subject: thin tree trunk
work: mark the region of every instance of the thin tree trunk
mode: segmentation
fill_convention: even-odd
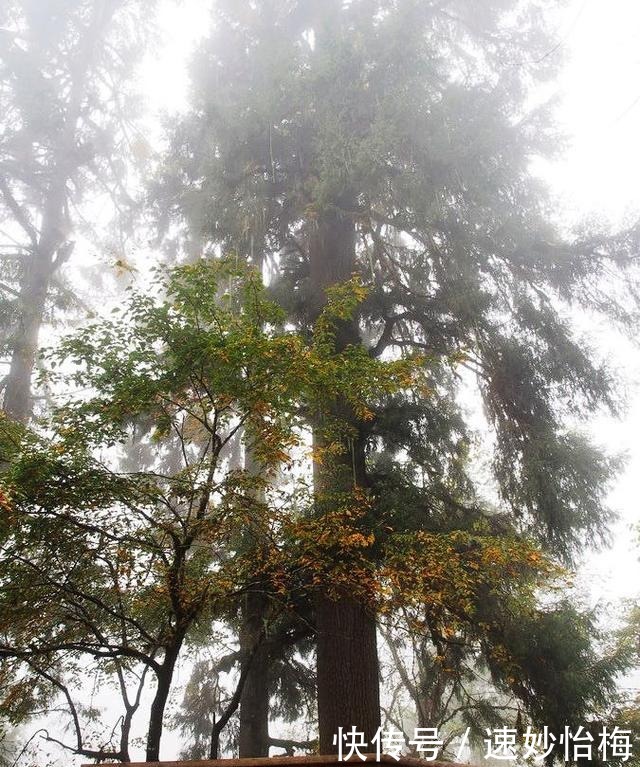
[[[247,593],[242,608],[242,624],[240,638],[242,657],[241,669],[248,665],[245,683],[242,690],[240,705],[239,758],[259,757],[268,756],[269,748],[269,712],[270,662],[269,643],[264,640],[264,623],[269,609],[268,600],[262,592],[252,590]]]
[[[56,170],[58,176],[52,181],[44,209],[42,225],[37,242],[22,274],[19,301],[19,329],[15,338],[3,405],[5,412],[16,421],[26,422],[31,414],[31,382],[37,354],[40,329],[43,321],[46,301],[52,276],[60,264],[58,254],[66,245],[70,226],[66,212],[67,200],[66,184],[69,173],[67,164],[70,160],[66,159]]]
[[[258,581],[247,593],[241,605],[241,624],[239,634],[241,654],[241,672],[245,677],[240,699],[239,728],[239,758],[266,757],[269,752],[269,727],[270,673],[271,659],[269,649],[269,642],[265,641],[265,630],[269,615],[270,605],[265,590]],[[256,479],[256,486],[254,496],[257,502],[263,503],[265,499],[260,480],[263,472],[262,467],[256,459],[250,444],[245,443],[245,471]],[[261,546],[260,531],[257,536],[255,530],[247,530],[244,536],[244,545],[251,550]],[[252,254],[252,262],[256,269],[262,270],[263,260],[261,255]],[[255,525],[260,524],[256,518]]]
[[[379,673],[375,616],[347,594],[332,598],[320,591],[315,598],[317,641],[317,675],[320,754],[336,753],[338,748],[334,739],[341,726],[346,731],[355,726],[369,743],[380,725]],[[320,312],[326,301],[324,290],[329,286],[348,280],[355,270],[355,225],[349,217],[336,209],[321,215],[311,236],[309,252],[311,285],[316,289],[311,303],[315,314]],[[354,486],[364,486],[366,482],[363,439],[356,437],[342,462],[328,467],[316,465],[314,471],[316,497],[326,493],[350,491]],[[337,330],[336,339],[337,351],[361,342],[357,318],[341,323]],[[334,414],[341,418],[353,418],[343,403],[336,403]],[[320,445],[323,439],[320,427],[314,430],[314,443]],[[358,432],[358,423],[353,419],[353,425]]]
[[[120,750],[123,762],[130,762],[129,745],[131,730],[133,711],[131,710],[127,710],[124,717],[122,726],[120,742]]]
[[[39,335],[44,316],[47,295],[51,286],[51,279],[69,254],[73,246],[68,240],[71,228],[68,210],[68,183],[77,172],[82,162],[78,155],[78,130],[92,64],[98,57],[104,37],[121,0],[94,0],[91,17],[79,43],[77,58],[70,65],[71,85],[63,124],[58,135],[53,165],[50,172],[49,185],[42,210],[42,224],[38,231],[31,223],[29,216],[17,200],[11,199],[11,206],[31,239],[31,256],[22,275],[19,294],[19,328],[13,340],[13,349],[3,403],[4,411],[17,421],[26,422],[31,414],[31,381],[37,356]],[[12,194],[7,185],[5,197]]]
[[[19,328],[14,341],[12,355],[3,404],[5,412],[16,421],[27,422],[31,412],[31,380],[37,354],[39,333],[44,314],[45,304],[49,286],[51,267],[50,259],[36,257],[30,261],[22,282],[19,299],[20,307]]]
[[[156,694],[152,703],[150,711],[146,748],[146,762],[159,762],[160,746],[162,736],[164,720],[164,714],[172,682],[176,662],[182,641],[179,644],[167,650],[162,666],[157,676],[157,685]]]
[[[227,724],[230,719],[239,707],[242,694],[247,677],[251,670],[253,659],[265,636],[261,635],[243,664],[239,679],[235,691],[224,712],[219,719],[214,721],[211,733],[209,759],[214,760],[219,759],[219,744],[221,732]]]

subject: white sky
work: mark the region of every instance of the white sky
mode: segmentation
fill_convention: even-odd
[[[560,82],[562,100],[559,116],[572,141],[565,158],[549,170],[549,178],[571,217],[590,215],[608,218],[618,224],[640,212],[640,153],[638,145],[640,134],[640,4],[634,0],[572,0],[560,38],[564,40],[568,61]],[[593,600],[610,601],[639,596],[640,590],[640,544],[638,540],[640,457],[640,350],[601,331],[600,342],[608,346],[613,360],[623,368],[628,382],[629,409],[621,423],[601,419],[592,425],[593,434],[612,449],[626,451],[629,457],[627,467],[610,496],[612,505],[622,518],[615,530],[613,550],[588,559],[580,574]]]
[[[569,58],[559,85],[563,98],[559,116],[572,138],[572,146],[564,161],[558,164],[550,176],[558,190],[566,195],[568,204],[577,212],[601,212],[618,221],[629,206],[638,210],[640,201],[640,152],[638,146],[640,122],[640,4],[634,0],[572,0],[558,38],[565,41],[564,48]]]

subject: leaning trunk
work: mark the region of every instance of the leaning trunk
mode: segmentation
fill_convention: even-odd
[[[158,762],[160,754],[160,744],[163,730],[164,714],[172,682],[175,665],[180,647],[168,648],[163,664],[157,674],[157,685],[156,694],[151,705],[146,750],[146,762]]]

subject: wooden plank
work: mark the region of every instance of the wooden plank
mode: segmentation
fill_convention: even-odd
[[[126,767],[303,767],[307,765],[314,765],[320,767],[324,765],[331,766],[348,762],[352,764],[363,764],[362,760],[357,757],[339,762],[337,755],[324,755],[296,756],[292,757],[279,755],[280,756],[257,758],[184,761],[165,761],[154,763],[141,762],[127,763]],[[386,754],[382,754],[378,761],[375,754],[366,754],[366,762],[370,762],[409,767],[455,767],[455,763],[436,761],[426,761],[410,757],[402,757],[398,760]],[[125,767],[124,763],[102,763],[100,767]],[[95,767],[94,763],[81,766],[83,767]]]

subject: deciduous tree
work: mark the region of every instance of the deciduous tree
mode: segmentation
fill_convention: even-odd
[[[298,521],[286,498],[256,494],[257,476],[229,468],[227,447],[242,429],[265,474],[292,461],[306,413],[325,409],[338,395],[363,412],[369,400],[411,384],[415,364],[403,361],[379,362],[355,350],[337,352],[333,340],[335,323],[352,311],[360,296],[358,284],[343,286],[330,300],[310,340],[284,328],[284,312],[265,297],[260,276],[230,261],[202,261],[158,275],[150,291],[130,293],[124,311],[91,323],[51,352],[47,386],[66,388],[53,415],[33,432],[3,416],[1,433],[4,470],[0,522],[0,657],[8,682],[0,711],[16,722],[31,714],[36,702],[61,699],[71,720],[74,744],[46,734],[47,738],[84,757],[128,761],[131,730],[147,677],[155,677],[155,691],[148,718],[147,761],[158,761],[165,710],[177,661],[190,632],[232,612],[259,581],[267,597],[279,595],[280,611],[290,611],[292,591],[301,571],[331,567],[328,557],[309,558],[307,549],[314,532],[306,529],[298,545],[282,545],[298,541]],[[88,670],[118,686],[124,710],[118,725],[89,731],[80,678]],[[264,629],[250,643],[241,645],[242,674],[227,711],[214,728],[215,738],[237,706],[253,656],[269,642]],[[153,442],[155,456],[131,469],[119,460],[118,450],[137,431]],[[244,547],[242,531],[252,529],[258,548]],[[356,372],[361,384],[350,382]]]

